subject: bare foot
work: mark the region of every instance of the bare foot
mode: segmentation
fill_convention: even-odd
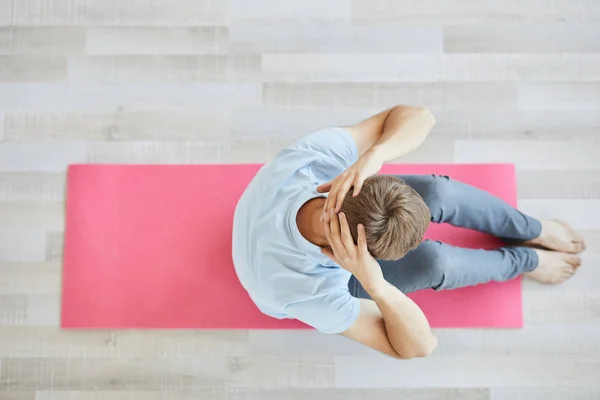
[[[557,220],[546,220],[541,222],[542,226],[542,230],[541,234],[538,238],[525,242],[526,245],[540,246],[544,248],[561,252],[572,253],[579,253],[585,249],[585,243],[583,238],[575,233],[569,225]]]
[[[532,271],[524,274],[527,276],[539,282],[547,284],[555,284],[562,283],[573,275],[581,265],[581,259],[577,256],[571,254],[552,251],[535,249],[534,251],[537,253],[539,260],[538,266]]]

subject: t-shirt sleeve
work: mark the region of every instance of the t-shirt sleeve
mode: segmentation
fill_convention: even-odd
[[[324,295],[293,303],[286,307],[286,313],[290,316],[299,320],[313,327],[321,332],[331,334],[337,334],[346,331],[354,322],[357,318],[360,310],[360,306],[359,299],[354,297],[346,290],[341,289]]]
[[[338,127],[333,127],[318,131],[303,138],[293,145],[291,149],[298,149],[307,150],[319,153],[324,156],[331,158],[342,164],[343,168],[347,168],[357,160],[358,156],[358,152],[356,144],[353,138],[345,129]]]

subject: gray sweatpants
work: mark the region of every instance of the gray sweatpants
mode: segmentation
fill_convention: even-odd
[[[385,279],[405,293],[423,289],[452,289],[494,281],[504,281],[512,279],[535,268],[538,262],[537,254],[530,248],[519,246],[508,246],[494,250],[472,249],[456,247],[437,241],[426,240],[399,260],[393,261],[379,260]],[[455,181],[445,176],[431,175],[405,175],[399,177],[418,192],[430,209],[432,223],[446,223],[487,233],[500,238],[507,244],[537,238],[541,231],[541,222],[524,214],[487,192],[461,182]],[[351,293],[357,298],[370,298],[355,277],[351,277],[348,285]]]

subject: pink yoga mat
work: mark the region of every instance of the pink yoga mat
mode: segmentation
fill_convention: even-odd
[[[68,172],[67,217],[64,262],[61,327],[66,328],[203,328],[300,329],[308,327],[298,321],[273,319],[260,313],[237,280],[231,260],[231,235],[233,212],[238,199],[260,166],[249,165],[73,165]],[[421,306],[433,327],[522,327],[521,288],[520,279],[501,284],[493,283],[459,290],[435,292],[430,290],[413,293],[411,297]],[[382,172],[404,174],[443,174],[482,188],[516,205],[515,169],[508,165],[388,165]],[[432,225],[426,237],[465,247],[494,248],[500,244],[497,240],[483,234],[446,225]]]

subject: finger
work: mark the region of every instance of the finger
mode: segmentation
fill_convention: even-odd
[[[338,264],[340,264],[338,259],[336,258],[334,253],[331,249],[327,248],[321,248],[321,253],[323,254]]]
[[[325,199],[325,201],[323,207],[321,219],[324,222],[329,222],[329,209],[330,199],[332,195],[332,188],[336,181],[332,181],[326,184],[329,188],[328,190],[329,194]]]
[[[354,197],[358,196],[363,186],[363,184],[364,180],[360,179],[357,179],[354,183],[353,197]]]
[[[339,180],[337,179],[333,181],[332,187],[329,192],[329,194],[325,202],[324,207],[324,217],[325,221],[330,222],[330,217],[332,209],[333,210],[336,199],[338,195]]]
[[[341,258],[344,258],[344,253],[346,253],[345,247],[343,244],[340,234],[340,225],[338,215],[334,213],[331,213],[330,218],[330,224],[329,222],[330,228],[332,241],[332,247],[336,255]]]
[[[330,223],[326,223],[325,226],[325,232],[326,238],[331,248],[332,254],[338,254],[338,256],[341,252],[338,243],[335,239],[331,230],[331,226]]]
[[[368,252],[366,236],[364,225],[360,224],[359,223],[357,228],[358,232],[358,236],[357,241],[359,250],[364,252]]]
[[[329,223],[325,223],[325,235],[327,240],[331,247],[332,243],[331,230]]]
[[[355,246],[347,219],[346,215],[343,213],[339,213],[339,217],[341,229],[341,235],[342,241],[344,245],[348,251],[350,253],[355,251]]]
[[[337,214],[334,213],[330,211],[330,222],[329,224],[332,237],[334,240],[340,236],[340,229],[339,220]]]
[[[342,184],[337,194],[337,196],[335,210],[338,213],[341,208],[346,195],[349,191],[352,185],[352,180],[348,179]]]
[[[317,192],[320,193],[325,193],[330,191],[333,183],[333,181],[329,181],[329,182],[319,185],[316,189]]]

